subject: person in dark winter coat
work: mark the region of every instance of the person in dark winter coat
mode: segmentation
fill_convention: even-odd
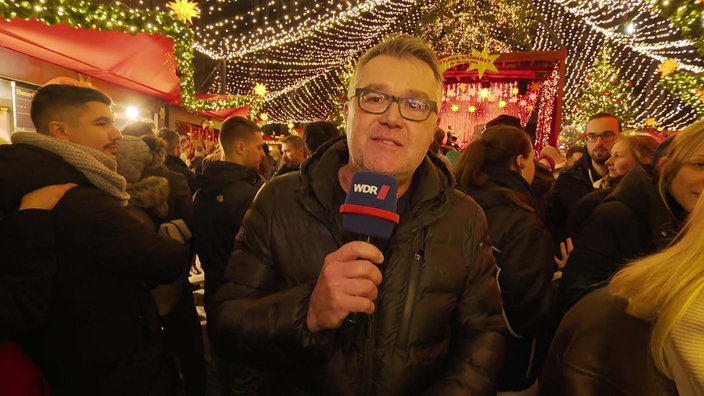
[[[77,186],[74,182],[65,184],[42,187],[23,196],[17,211],[6,213],[0,220],[0,237],[10,249],[3,251],[7,259],[3,261],[0,267],[0,343],[12,339],[13,333],[37,327],[45,318],[50,306],[51,284],[56,268],[56,250],[51,211],[67,191]]]
[[[628,261],[662,250],[670,243],[693,208],[696,200],[704,188],[704,166],[699,162],[704,162],[704,122],[700,121],[680,131],[659,164],[659,174],[650,174],[638,164],[625,176],[612,193],[594,209],[583,227],[575,238],[575,249],[565,266],[560,284],[560,305],[563,313],[587,292],[606,280]]]
[[[501,301],[485,218],[480,207],[465,194],[454,189],[455,179],[436,156],[426,154],[438,124],[437,103],[441,99],[442,77],[434,53],[422,40],[400,34],[381,43],[361,57],[349,89],[350,100],[345,105],[347,136],[322,145],[312,157],[302,163],[301,171],[276,177],[259,192],[246,216],[225,273],[227,280],[214,297],[212,309],[216,341],[244,363],[264,371],[267,378],[265,385],[286,394],[349,395],[492,394],[503,354],[505,325],[501,313]],[[378,245],[356,240],[354,235],[343,231],[341,209],[354,172],[361,169],[392,175],[399,180],[398,205],[399,222],[388,241],[377,241]],[[359,321],[345,320],[350,313],[364,313]]]
[[[535,365],[536,339],[542,335],[545,320],[549,313],[553,294],[552,281],[555,270],[566,261],[556,261],[552,238],[536,213],[536,198],[530,186],[535,173],[534,151],[528,135],[521,129],[511,126],[501,125],[488,128],[479,139],[471,143],[458,162],[455,172],[459,186],[480,204],[486,215],[493,248],[497,264],[500,269],[499,278],[504,305],[504,309],[511,334],[507,341],[505,357],[497,390],[507,392],[523,391],[533,386],[541,368]]]
[[[245,214],[256,194],[265,181],[256,171],[264,155],[262,144],[262,136],[257,125],[242,117],[231,117],[224,121],[220,131],[219,140],[224,153],[223,160],[209,163],[202,173],[197,175],[198,188],[194,200],[195,223],[194,231],[198,242],[198,252],[205,275],[205,303],[206,313],[210,315],[210,303],[218,287],[225,282],[225,268],[233,248],[235,237],[240,228]],[[227,353],[216,342],[212,342],[211,354],[212,362],[208,383],[208,394],[228,396],[243,391],[249,387],[257,387],[257,381],[250,381],[249,386],[237,379],[244,377],[237,372],[247,369],[240,368],[232,362]],[[208,322],[208,328],[212,330],[213,320]]]
[[[172,395],[177,381],[175,368],[164,352],[157,311],[148,290],[149,286],[173,281],[180,272],[178,262],[183,259],[183,249],[177,242],[161,237],[129,215],[125,208],[128,197],[124,178],[117,174],[115,160],[120,132],[114,126],[109,97],[93,89],[68,85],[48,85],[37,91],[32,102],[31,115],[38,133],[18,132],[12,135],[13,145],[0,147],[0,218],[17,209],[22,195],[41,187],[55,184],[74,183],[79,185],[68,192],[53,210],[55,243],[60,250],[57,256],[57,272],[53,278],[49,311],[42,325],[33,336],[26,339],[27,351],[37,351],[31,357],[44,369],[54,395]],[[7,240],[1,240],[0,251],[8,252]]]
[[[197,175],[198,189],[194,200],[195,222],[194,232],[198,241],[198,252],[205,274],[205,306],[208,307],[214,293],[224,281],[224,273],[227,261],[233,249],[235,237],[240,228],[245,214],[256,194],[265,181],[255,171],[264,155],[262,147],[262,136],[257,125],[242,117],[231,117],[224,122],[219,137],[224,156],[223,160],[210,163],[202,174]]]
[[[608,113],[599,113],[592,116],[587,123],[585,137],[586,145],[583,156],[573,165],[561,173],[554,185],[550,207],[546,216],[546,224],[557,240],[575,236],[566,234],[565,228],[568,217],[581,198],[590,192],[594,191],[594,183],[609,173],[606,162],[609,158],[611,149],[615,143],[615,138],[621,133],[621,121],[616,117]]]
[[[154,136],[144,136],[140,139],[126,135],[118,144],[118,172],[124,176],[127,182],[127,191],[130,195],[129,206],[133,215],[157,233],[161,224],[174,220],[184,220],[188,226],[193,219],[182,216],[191,216],[192,210],[190,200],[183,202],[184,192],[188,198],[188,188],[182,175],[163,168],[166,146],[166,142]],[[201,396],[205,394],[206,382],[206,371],[200,321],[196,310],[191,286],[188,280],[188,272],[191,262],[190,241],[186,240],[183,247],[189,255],[180,261],[182,274],[176,282],[168,286],[168,291],[153,291],[160,313],[166,348],[176,357],[187,396]],[[170,179],[153,174],[163,174],[182,183],[171,188]],[[171,206],[172,201],[179,205],[174,211]]]
[[[41,370],[15,341],[21,341],[22,335],[39,327],[46,317],[50,306],[52,280],[56,272],[58,251],[54,242],[53,225],[51,211],[69,189],[78,186],[74,183],[42,187],[23,196],[18,209],[0,218],[0,239],[6,242],[10,250],[3,251],[5,260],[0,262],[0,393],[9,396],[39,396],[48,395],[49,387]]]

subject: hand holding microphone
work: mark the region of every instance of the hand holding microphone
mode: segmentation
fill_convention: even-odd
[[[381,284],[382,278],[381,272],[375,264],[383,263],[383,255],[375,246],[369,243],[360,241],[354,241],[344,245],[326,257],[315,287],[310,298],[307,319],[308,328],[312,332],[340,327],[345,318],[352,312],[374,313],[375,308],[374,302],[377,297],[377,286]]]
[[[377,238],[388,239],[399,219],[396,209],[398,182],[394,177],[373,172],[360,171],[353,174],[347,194],[347,198],[340,210],[343,215],[343,230],[357,234],[359,241],[348,243],[326,256],[315,287],[310,298],[307,316],[307,327],[313,332],[340,327],[345,318],[356,313],[371,314],[375,312],[375,303],[383,276],[377,265],[382,263],[384,259],[382,252],[375,246],[370,243],[372,237]]]

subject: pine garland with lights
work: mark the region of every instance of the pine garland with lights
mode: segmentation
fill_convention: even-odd
[[[160,35],[170,37],[174,43],[174,57],[178,68],[177,73],[179,77],[181,102],[186,109],[193,111],[199,110],[212,111],[247,106],[251,106],[251,115],[253,119],[259,112],[263,103],[262,99],[256,96],[229,96],[223,99],[213,100],[195,99],[195,90],[193,60],[194,33],[186,23],[173,15],[159,10],[130,9],[114,4],[98,4],[80,0],[41,0],[37,2],[0,0],[0,16],[8,20],[15,18],[26,20],[35,19],[47,25],[64,23],[76,28],[104,31],[117,31],[133,34],[143,33]]]
[[[667,0],[661,0],[651,3],[652,7],[657,10],[675,26],[680,28],[683,37],[694,40],[698,54],[704,56],[704,0],[697,1]],[[672,94],[678,97],[685,103],[693,107],[700,116],[704,116],[704,73],[695,73],[683,70],[672,73],[662,73],[663,77],[658,83]]]
[[[667,90],[676,95],[685,103],[691,106],[697,111],[700,116],[704,116],[704,73],[694,73],[686,71],[679,71],[663,77],[660,83]]]
[[[619,80],[619,71],[611,62],[611,51],[603,48],[591,67],[587,72],[586,77],[576,95],[574,108],[568,110],[566,117],[567,125],[580,127],[585,125],[590,116],[600,112],[608,112],[620,118],[624,125],[630,125],[632,118],[632,112],[631,107],[633,90],[631,81]]]

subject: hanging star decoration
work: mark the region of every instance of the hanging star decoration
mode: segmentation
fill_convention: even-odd
[[[541,86],[540,82],[536,81],[535,81],[530,84],[530,90],[534,92],[539,92],[541,87]]]
[[[662,77],[665,77],[670,74],[676,71],[676,70],[679,66],[678,62],[675,59],[667,58],[660,64],[658,68],[658,72],[660,72]]]
[[[486,71],[499,72],[493,62],[500,56],[498,55],[490,55],[488,52],[488,47],[485,45],[483,50],[480,52],[472,49],[472,61],[468,67],[467,71],[476,70],[478,71],[478,77],[481,78]]]
[[[266,113],[261,113],[259,117],[261,121],[266,122],[268,121],[268,114]]]
[[[646,126],[651,127],[652,127],[656,124],[656,120],[653,118],[647,118],[645,122]]]
[[[257,96],[264,97],[267,93],[267,89],[265,85],[261,83],[257,83],[254,88],[254,92]]]
[[[179,19],[192,25],[193,24],[192,19],[200,16],[200,11],[197,7],[198,3],[196,2],[191,2],[188,0],[176,0],[176,1],[168,3],[169,7],[176,15]]]
[[[704,89],[695,89],[694,92],[700,97],[703,102],[704,100]]]
[[[451,107],[451,111],[453,112],[457,112],[459,110],[459,106],[457,104],[453,104]]]

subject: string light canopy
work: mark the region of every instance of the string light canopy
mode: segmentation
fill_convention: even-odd
[[[202,0],[197,2],[201,13],[191,28],[171,16],[166,0],[125,0],[118,4],[92,5],[82,0],[54,0],[22,1],[0,0],[0,13],[5,17],[37,18],[48,23],[64,21],[78,27],[164,34],[174,39],[184,106],[190,109],[205,108],[209,110],[252,104],[254,119],[259,113],[259,103],[271,122],[306,121],[329,118],[339,105],[340,85],[344,85],[349,68],[362,53],[391,33],[404,32],[426,37],[441,55],[470,52],[466,48],[480,50],[487,44],[492,53],[526,50],[548,51],[563,48],[568,50],[564,96],[564,107],[575,108],[578,89],[591,65],[601,50],[608,46],[613,54],[612,60],[622,79],[633,82],[634,96],[632,125],[638,126],[648,119],[656,119],[656,126],[677,129],[703,116],[697,113],[698,79],[704,72],[704,62],[700,46],[703,17],[701,1],[683,0],[387,0],[333,0],[326,2],[295,0]],[[211,93],[228,93],[234,95],[217,101],[199,102],[194,97],[193,52],[224,64],[202,88]],[[665,59],[674,59],[679,65],[678,72],[663,78],[657,70]],[[453,37],[464,29],[475,40],[461,48],[453,43]],[[263,99],[253,94],[253,87],[261,83],[268,89]],[[666,88],[686,86],[690,99]]]
[[[680,71],[698,75],[704,71],[704,63],[696,48],[696,36],[686,34],[680,25],[666,14],[678,0],[531,0],[514,1],[496,0],[428,0],[412,1],[356,0],[321,2],[274,0],[255,2],[252,8],[230,4],[220,0],[200,1],[204,15],[196,27],[196,51],[227,63],[226,88],[217,77],[209,88],[214,92],[246,93],[253,84],[262,83],[268,87],[264,108],[272,122],[305,121],[329,118],[339,106],[339,86],[345,83],[345,74],[359,55],[391,33],[401,32],[419,35],[429,41],[440,55],[468,53],[488,45],[492,53],[526,50],[542,51],[568,48],[564,106],[568,109],[576,108],[578,90],[594,60],[606,46],[613,52],[612,60],[622,79],[632,81],[634,89],[632,126],[638,126],[648,119],[655,119],[658,127],[681,128],[701,116],[691,102],[698,97],[694,90],[689,101],[665,89],[657,68],[665,59],[675,59],[680,66]],[[690,16],[686,23],[692,24],[693,6],[680,1]]]

